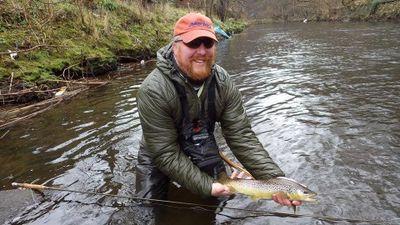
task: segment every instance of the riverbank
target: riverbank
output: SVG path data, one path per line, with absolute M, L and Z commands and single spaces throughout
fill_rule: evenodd
M 347 18 L 351 20 L 372 21 L 388 21 L 393 20 L 397 21 L 400 20 L 400 0 L 344 0 L 340 1 L 347 10 Z
M 261 2 L 254 0 L 247 0 L 248 4 L 246 9 L 248 18 L 259 23 L 282 22 L 337 22 L 362 21 L 400 21 L 400 0 L 340 0 L 318 1 L 314 0 L 310 1 L 282 1 L 266 0 Z
M 96 79 L 101 75 L 117 69 L 118 64 L 130 62 L 145 63 L 155 57 L 157 50 L 171 40 L 173 27 L 177 19 L 193 9 L 175 7 L 170 4 L 155 4 L 145 7 L 137 1 L 63 1 L 52 4 L 36 1 L 23 0 L 19 1 L 6 0 L 0 3 L 0 130 L 22 120 L 30 118 L 53 107 L 63 101 L 89 88 L 105 84 L 107 81 Z M 246 27 L 246 22 L 242 20 L 227 19 L 224 23 L 215 19 L 215 23 L 219 25 L 229 34 L 241 32 Z
M 63 1 L 51 4 L 38 1 L 17 1 L 7 0 L 0 3 L 0 106 L 29 103 L 43 100 L 53 97 L 62 87 L 71 85 L 66 85 L 65 80 L 83 79 L 87 80 L 110 71 L 115 70 L 119 62 L 136 62 L 145 61 L 155 56 L 157 50 L 170 41 L 173 26 L 177 19 L 190 10 L 186 8 L 179 8 L 169 4 L 156 4 L 144 8 L 139 2 L 132 1 Z M 246 22 L 234 20 L 228 20 L 224 23 L 217 21 L 228 32 L 238 32 L 244 29 Z

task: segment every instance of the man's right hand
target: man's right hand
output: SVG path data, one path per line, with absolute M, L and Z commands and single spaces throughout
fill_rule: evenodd
M 227 186 L 220 183 L 213 183 L 212 186 L 211 195 L 215 197 L 217 197 L 228 196 L 232 194 Z
M 215 197 L 226 196 L 228 196 L 232 194 L 229 190 L 229 187 L 220 183 L 214 183 L 213 182 L 212 187 L 211 195 Z M 240 172 L 240 173 L 235 169 L 234 168 L 232 175 L 231 173 L 230 179 L 252 179 L 251 177 L 247 177 L 244 172 Z

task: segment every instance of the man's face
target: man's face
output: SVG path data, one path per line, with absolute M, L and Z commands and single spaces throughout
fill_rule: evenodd
M 193 80 L 198 81 L 204 80 L 210 76 L 211 68 L 215 62 L 216 54 L 216 49 L 215 42 L 213 39 L 205 37 L 200 37 L 186 44 L 182 41 L 178 41 L 174 42 L 173 49 L 174 54 L 179 68 Z

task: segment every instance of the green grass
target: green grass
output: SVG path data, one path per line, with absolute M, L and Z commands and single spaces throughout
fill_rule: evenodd
M 6 79 L 13 73 L 15 78 L 31 83 L 42 80 L 51 79 L 62 74 L 65 68 L 84 62 L 88 62 L 92 59 L 98 59 L 95 66 L 101 67 L 102 63 L 116 63 L 119 52 L 128 52 L 152 54 L 154 50 L 164 44 L 168 39 L 169 33 L 163 32 L 157 33 L 165 37 L 156 36 L 155 30 L 166 31 L 166 25 L 159 21 L 162 12 L 157 11 L 153 13 L 147 12 L 141 15 L 136 5 L 128 5 L 122 1 L 102 0 L 93 5 L 86 5 L 81 8 L 77 5 L 66 3 L 55 4 L 45 10 L 39 3 L 28 5 L 28 1 L 12 2 L 7 0 L 0 5 L 0 38 L 0 52 L 6 52 L 10 50 L 25 50 L 39 45 L 43 46 L 30 51 L 19 53 L 17 59 L 13 60 L 7 55 L 2 55 L 0 63 L 0 79 Z M 177 17 L 172 17 L 162 22 L 168 23 Z M 160 44 L 159 40 L 165 42 Z M 85 68 L 81 68 L 83 73 Z
M 26 50 L 18 54 L 17 60 L 12 60 L 8 54 L 0 56 L 0 83 L 6 84 L 12 73 L 14 79 L 18 79 L 30 85 L 35 85 L 49 79 L 54 79 L 61 76 L 67 72 L 80 76 L 88 76 L 98 68 L 103 68 L 105 64 L 112 68 L 116 64 L 119 56 L 128 56 L 139 59 L 153 57 L 158 49 L 163 46 L 171 40 L 173 25 L 178 18 L 187 13 L 187 10 L 173 7 L 169 5 L 156 4 L 151 10 L 143 9 L 136 1 L 102 0 L 84 1 L 86 5 L 73 4 L 68 1 L 60 1 L 56 4 L 44 4 L 40 1 L 19 0 L 21 1 L 5 0 L 0 5 L 0 52 L 20 50 Z M 244 23 L 228 20 L 224 28 L 229 32 L 238 32 L 244 28 Z M 33 50 L 27 51 L 28 49 L 41 45 Z

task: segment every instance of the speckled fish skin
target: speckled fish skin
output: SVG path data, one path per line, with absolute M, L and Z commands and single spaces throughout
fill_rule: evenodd
M 221 183 L 229 187 L 231 192 L 244 194 L 250 196 L 253 200 L 262 199 L 272 199 L 272 195 L 276 193 L 282 193 L 286 194 L 289 200 L 307 201 L 312 202 L 317 201 L 312 197 L 315 197 L 316 193 L 312 191 L 305 186 L 293 180 L 283 177 L 278 177 L 266 181 L 262 180 L 235 179 L 222 179 Z

